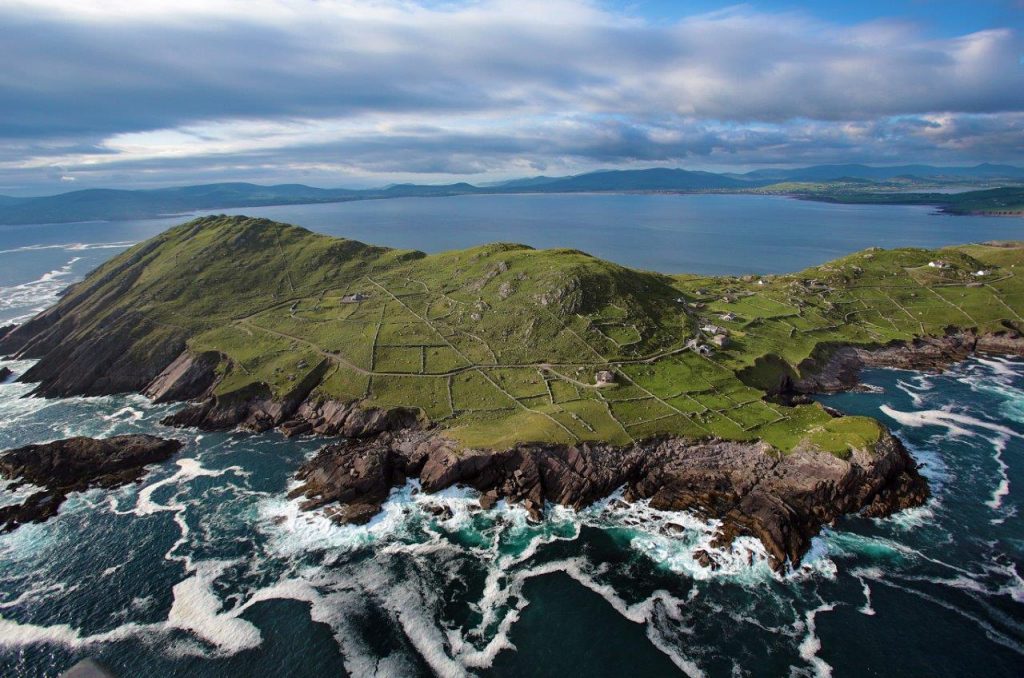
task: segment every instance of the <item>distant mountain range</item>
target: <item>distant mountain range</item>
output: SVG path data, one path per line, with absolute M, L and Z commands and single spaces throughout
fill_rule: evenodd
M 490 191 L 506 192 L 526 190 L 544 192 L 632 191 L 677 191 L 751 188 L 753 184 L 765 184 L 763 180 L 748 180 L 709 172 L 662 168 L 640 170 L 618 170 L 600 171 L 566 177 L 542 177 L 515 180 L 491 187 Z
M 766 169 L 753 171 L 741 175 L 729 174 L 728 176 L 755 181 L 807 181 L 811 182 L 830 181 L 849 178 L 873 181 L 885 181 L 904 178 L 954 180 L 982 180 L 1003 179 L 1024 180 L 1024 168 L 1005 165 L 997 165 L 985 163 L 970 167 L 939 167 L 927 165 L 911 165 L 876 167 L 858 164 L 823 165 L 797 169 Z
M 276 205 L 339 202 L 356 200 L 484 194 L 657 191 L 680 192 L 724 192 L 754 190 L 782 182 L 849 182 L 867 184 L 897 180 L 909 180 L 927 183 L 999 182 L 1024 182 L 1024 168 L 1001 165 L 983 164 L 972 167 L 938 167 L 926 165 L 884 167 L 850 164 L 846 165 L 824 165 L 794 169 L 764 169 L 741 174 L 724 174 L 668 168 L 599 171 L 564 177 L 532 177 L 479 186 L 465 183 L 442 185 L 397 184 L 377 189 L 325 189 L 296 184 L 265 186 L 247 183 L 223 183 L 145 190 L 89 189 L 48 196 L 23 198 L 0 195 L 0 224 L 62 223 L 79 221 L 136 219 L 214 209 Z

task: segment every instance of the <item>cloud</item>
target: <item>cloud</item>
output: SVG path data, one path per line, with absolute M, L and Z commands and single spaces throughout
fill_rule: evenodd
M 535 167 L 582 168 L 604 164 L 698 162 L 746 164 L 844 158 L 901 160 L 1022 159 L 1024 98 L 1023 42 L 1017 31 L 1000 27 L 951 38 L 933 39 L 909 24 L 883 20 L 848 27 L 793 13 L 769 14 L 745 6 L 653 24 L 582 0 L 507 0 L 419 3 L 401 0 L 285 2 L 279 0 L 150 2 L 145 0 L 0 0 L 0 186 L 44 182 L 58 165 L 85 183 L 139 168 L 149 180 L 185 176 L 190 166 L 196 175 L 285 176 L 303 166 L 326 178 L 387 174 L 468 175 L 509 174 Z

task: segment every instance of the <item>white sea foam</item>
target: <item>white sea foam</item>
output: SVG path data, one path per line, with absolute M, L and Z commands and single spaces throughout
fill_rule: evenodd
M 13 608 L 21 606 L 30 603 L 35 603 L 55 595 L 65 595 L 79 587 L 75 586 L 68 587 L 63 581 L 49 584 L 38 584 L 26 589 L 10 601 L 0 602 L 0 609 Z
M 983 420 L 978 418 L 944 409 L 909 412 L 903 412 L 883 404 L 879 409 L 885 414 L 903 425 L 916 428 L 930 425 L 947 428 L 951 435 L 969 437 L 977 434 L 971 428 L 991 431 L 1002 435 L 1015 437 L 1024 439 L 1024 434 L 1019 433 L 1004 425 Z
M 18 316 L 6 320 L 4 324 L 11 323 L 17 324 L 30 318 L 50 306 L 58 300 L 60 291 L 73 281 L 74 273 L 73 268 L 75 263 L 81 260 L 81 257 L 72 257 L 63 267 L 46 272 L 36 280 L 7 287 L 0 287 L 0 313 L 7 311 L 21 312 Z
M 13 621 L 0 616 L 0 647 L 16 648 L 39 643 L 59 644 L 75 649 L 94 644 L 122 641 L 147 631 L 150 626 L 131 623 L 120 626 L 108 631 L 90 635 L 83 635 L 80 630 L 67 624 L 49 625 L 38 625 Z
M 357 585 L 364 593 L 378 597 L 387 592 L 380 602 L 393 614 L 404 635 L 439 675 L 463 675 L 466 671 L 489 667 L 500 652 L 514 648 L 508 636 L 527 602 L 522 595 L 522 585 L 528 579 L 560 571 L 603 597 L 617 612 L 634 623 L 647 624 L 649 640 L 690 676 L 702 676 L 700 668 L 649 624 L 656 611 L 679 620 L 681 603 L 662 591 L 639 603 L 626 604 L 611 585 L 599 582 L 600 568 L 592 570 L 583 558 L 530 566 L 541 547 L 559 540 L 577 540 L 581 524 L 605 525 L 612 521 L 640 523 L 639 516 L 646 513 L 645 520 L 654 521 L 655 512 L 644 505 L 614 517 L 605 504 L 578 513 L 563 507 L 549 507 L 545 521 L 537 526 L 529 522 L 525 509 L 500 502 L 494 510 L 482 515 L 484 545 L 469 548 L 446 541 L 433 525 L 449 530 L 472 529 L 473 514 L 478 513 L 476 492 L 452 489 L 438 495 L 424 495 L 413 482 L 394 491 L 379 517 L 364 526 L 341 526 L 314 512 L 300 512 L 297 500 L 266 499 L 260 503 L 260 522 L 280 554 L 297 558 L 313 549 L 331 552 L 373 545 L 378 558 L 428 558 L 433 568 L 447 559 L 473 554 L 487 565 L 487 574 L 477 607 L 482 619 L 472 630 L 438 629 L 432 599 L 424 599 L 424 581 L 390 581 L 383 564 L 370 568 L 375 573 L 344 571 L 345 586 Z M 452 516 L 437 518 L 429 509 L 430 505 L 447 507 Z M 696 521 L 694 517 L 661 511 L 663 519 Z M 419 539 L 405 539 L 416 529 L 422 530 Z M 351 646 L 345 651 L 346 665 L 353 660 Z M 656 531 L 661 523 L 645 525 L 643 529 Z M 702 534 L 711 532 L 706 523 L 701 523 Z M 736 557 L 750 570 L 746 556 Z M 640 534 L 636 524 L 628 527 Z
M 99 243 L 73 243 L 51 244 L 40 244 L 18 247 L 4 250 L 0 250 L 0 254 L 7 254 L 36 251 L 49 250 L 82 251 L 93 250 L 126 248 L 135 244 L 135 241 L 117 241 L 119 242 Z
M 16 488 L 11 487 L 21 481 L 17 481 L 0 477 L 0 508 L 20 504 L 31 495 L 44 489 L 40 487 L 29 483 L 22 484 Z
M 924 400 L 924 394 L 932 390 L 934 386 L 927 375 L 919 374 L 909 378 L 909 380 L 897 379 L 897 387 L 911 397 L 914 407 L 920 407 Z
M 884 576 L 883 571 L 878 567 L 868 567 L 864 568 L 856 568 L 851 571 L 851 575 L 857 579 L 862 585 L 862 590 L 865 600 L 864 604 L 858 610 L 863 614 L 869 616 L 873 616 L 877 613 L 872 606 L 872 592 L 869 584 L 869 580 L 877 580 Z
M 833 667 L 818 655 L 822 647 L 820 639 L 816 636 L 816 619 L 819 614 L 831 611 L 836 607 L 834 603 L 823 603 L 805 614 L 806 635 L 798 647 L 800 657 L 809 664 L 818 678 L 829 678 L 832 674 Z
M 625 603 L 613 586 L 599 582 L 589 570 L 587 561 L 581 557 L 552 562 L 533 567 L 516 576 L 521 582 L 529 578 L 560 572 L 565 574 L 586 588 L 599 595 L 624 618 L 637 624 L 646 625 L 648 637 L 654 646 L 668 656 L 684 674 L 692 678 L 700 678 L 705 675 L 702 669 L 691 659 L 687 657 L 679 650 L 670 646 L 664 638 L 653 629 L 652 623 L 658 611 L 666 611 L 668 616 L 676 622 L 677 630 L 681 619 L 680 608 L 686 604 L 663 590 L 656 591 L 644 600 L 631 604 Z
M 829 536 L 831 531 L 826 529 L 823 535 L 812 538 L 810 548 L 797 567 L 790 567 L 786 575 L 786 579 L 797 582 L 817 578 L 834 580 L 838 573 L 838 568 L 831 556 L 831 551 L 829 547 Z
M 240 467 L 233 467 L 217 470 L 204 468 L 198 459 L 191 458 L 183 458 L 176 460 L 179 470 L 171 476 L 155 482 L 145 487 L 139 491 L 136 505 L 133 512 L 137 515 L 142 516 L 162 511 L 178 511 L 184 507 L 180 504 L 174 503 L 166 505 L 156 503 L 152 499 L 154 492 L 162 487 L 170 485 L 177 485 L 199 477 L 216 477 L 231 472 L 240 471 Z
M 223 653 L 232 654 L 259 646 L 262 640 L 259 629 L 247 621 L 237 617 L 238 612 L 221 612 L 222 603 L 213 590 L 212 584 L 232 562 L 220 561 L 196 562 L 193 575 L 173 586 L 173 600 L 167 621 L 169 627 L 188 631 L 205 641 L 215 646 Z
M 1018 361 L 1013 361 L 996 356 L 986 357 L 978 356 L 976 358 L 977 362 L 991 369 L 996 375 L 1012 379 L 1021 377 L 1023 364 Z
M 721 525 L 720 521 L 700 518 L 689 512 L 677 511 L 661 511 L 650 507 L 648 501 L 640 501 L 625 505 L 614 497 L 581 514 L 581 522 L 595 527 L 625 529 L 633 534 L 629 545 L 661 566 L 697 580 L 724 578 L 747 583 L 760 583 L 772 576 L 767 553 L 759 540 L 751 537 L 739 537 L 730 546 L 725 548 L 713 546 L 713 542 Z M 711 559 L 711 564 L 706 566 L 695 560 L 694 553 L 705 551 Z
M 144 415 L 143 411 L 129 405 L 117 410 L 110 414 L 99 416 L 106 421 L 132 421 L 132 422 L 140 420 Z
M 101 574 L 101 577 L 108 577 L 114 574 L 118 571 L 123 568 L 125 563 L 120 563 L 120 564 L 106 568 L 105 568 Z
M 901 412 L 883 404 L 880 409 L 887 415 L 904 425 L 912 427 L 920 427 L 929 425 L 945 427 L 951 435 L 962 437 L 975 437 L 979 435 L 979 430 L 996 434 L 991 436 L 983 436 L 993 447 L 993 459 L 996 464 L 998 479 L 989 500 L 984 503 L 993 510 L 998 510 L 1002 507 L 1003 501 L 1010 491 L 1009 467 L 1002 456 L 1011 437 L 1024 439 L 1024 435 L 1006 426 L 948 410 L 927 410 L 915 412 Z
M 1024 645 L 1017 640 L 996 629 L 990 622 L 978 616 L 972 612 L 967 611 L 953 603 L 911 587 L 902 585 L 884 578 L 876 581 L 882 584 L 918 597 L 951 611 L 968 620 L 981 629 L 990 640 L 1007 648 L 1024 657 Z
M 148 624 L 127 623 L 104 632 L 88 635 L 67 624 L 43 625 L 20 623 L 0 617 L 0 647 L 18 647 L 40 643 L 58 644 L 73 648 L 122 641 L 134 637 L 165 636 L 172 630 L 185 631 L 213 647 L 215 655 L 226 656 L 259 646 L 263 640 L 259 629 L 239 616 L 254 604 L 269 599 L 282 598 L 315 602 L 320 600 L 314 589 L 302 581 L 286 580 L 254 592 L 245 603 L 229 610 L 223 610 L 223 603 L 214 591 L 212 585 L 233 563 L 229 561 L 200 561 L 195 564 L 191 576 L 175 584 L 172 590 L 173 598 L 167 621 Z M 187 646 L 192 654 L 208 654 L 196 645 L 178 643 L 167 648 L 171 654 L 179 654 Z M 146 609 L 152 605 L 152 598 L 132 600 L 133 610 Z M 3 607 L 14 606 L 17 600 Z
M 999 406 L 1000 413 L 1012 421 L 1024 422 L 1024 394 L 1019 385 L 1024 376 L 1024 362 L 992 356 L 987 358 L 978 357 L 976 366 L 981 368 L 972 371 L 960 379 L 974 390 L 996 396 L 1001 402 Z
M 1009 494 L 1010 488 L 1009 467 L 1003 458 L 1003 454 L 1009 441 L 1008 436 L 1001 436 L 991 441 L 993 445 L 994 453 L 993 458 L 997 465 L 999 476 L 999 482 L 993 491 L 991 499 L 985 503 L 990 508 L 994 510 L 999 510 L 1002 506 L 1004 498 Z

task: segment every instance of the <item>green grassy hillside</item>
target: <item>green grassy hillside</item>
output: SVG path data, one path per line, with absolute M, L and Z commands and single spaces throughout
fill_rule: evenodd
M 818 405 L 788 407 L 765 401 L 765 392 L 783 371 L 795 373 L 802 360 L 835 343 L 875 344 L 944 332 L 950 326 L 993 332 L 1024 324 L 1024 284 L 1016 269 L 1024 266 L 1023 246 L 965 246 L 936 252 L 913 249 L 862 252 L 797 274 L 760 278 L 669 276 L 630 270 L 574 250 L 536 250 L 520 245 L 496 244 L 430 256 L 327 237 L 292 226 L 242 217 L 208 217 L 179 226 L 115 258 L 73 289 L 61 302 L 92 323 L 129 308 L 145 316 L 154 336 L 164 331 L 183 334 L 194 352 L 215 351 L 223 355 L 221 395 L 264 382 L 280 397 L 327 361 L 316 395 L 373 406 L 413 406 L 468 446 L 496 447 L 532 441 L 625 443 L 662 434 L 747 440 L 761 438 L 785 451 L 807 444 L 841 454 L 876 440 L 880 429 L 873 420 L 856 417 L 833 419 Z M 728 334 L 727 343 L 706 356 L 686 345 L 693 340 L 709 347 L 716 333 Z M 612 384 L 597 384 L 595 375 L 605 369 L 615 374 Z M 947 269 L 928 266 L 936 258 L 949 262 Z M 145 352 L 145 337 L 135 341 L 135 350 Z

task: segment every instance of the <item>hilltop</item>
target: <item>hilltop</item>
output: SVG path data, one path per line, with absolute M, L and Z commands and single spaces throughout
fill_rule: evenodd
M 869 421 L 835 421 L 816 404 L 785 407 L 764 398 L 785 379 L 806 377 L 833 345 L 871 345 L 945 334 L 951 326 L 986 335 L 1019 329 L 1024 286 L 1014 270 L 1024 255 L 1020 246 L 967 246 L 938 251 L 909 249 L 863 252 L 797 274 L 758 278 L 671 276 L 631 270 L 574 250 L 536 250 L 517 244 L 496 244 L 428 256 L 319 235 L 297 227 L 246 217 L 207 217 L 179 226 L 114 258 L 70 290 L 56 306 L 0 340 L 0 351 L 43 359 L 25 378 L 40 383 L 39 392 L 59 396 L 141 391 L 184 351 L 217 363 L 214 396 L 224 399 L 257 391 L 278 402 L 296 394 L 375 408 L 409 407 L 470 445 L 494 447 L 518 442 L 628 442 L 662 434 L 746 440 L 760 438 L 785 451 L 810 438 L 827 447 L 846 450 L 847 435 L 870 439 L 877 434 Z M 613 383 L 597 384 L 595 374 L 610 371 Z
M 305 473 L 311 506 L 335 499 L 362 507 L 348 518 L 370 516 L 392 482 L 417 473 L 434 489 L 459 481 L 520 501 L 583 504 L 626 483 L 635 497 L 654 496 L 680 479 L 677 461 L 695 452 L 733 460 L 732 499 L 715 510 L 724 513 L 765 481 L 740 479 L 771 460 L 763 472 L 786 480 L 773 495 L 814 514 L 791 545 L 773 533 L 782 513 L 767 521 L 762 498 L 732 525 L 776 545 L 776 558 L 797 560 L 825 515 L 809 495 L 829 504 L 832 515 L 869 506 L 879 515 L 922 500 L 921 481 L 907 455 L 876 420 L 831 413 L 802 393 L 850 386 L 864 362 L 936 368 L 978 349 L 1023 353 L 1024 245 L 1013 242 L 938 249 L 869 250 L 791 275 L 734 277 L 670 276 L 624 268 L 575 250 L 536 250 L 517 244 L 496 244 L 433 255 L 332 238 L 268 220 L 220 216 L 193 220 L 121 254 L 69 289 L 56 306 L 0 337 L 0 353 L 40 360 L 22 378 L 47 397 L 143 391 L 159 401 L 193 401 L 167 421 L 172 424 L 372 438 L 367 446 L 336 448 Z M 708 490 L 697 496 L 691 468 L 687 488 L 664 498 L 664 506 L 708 506 Z M 350 473 L 353 453 L 377 481 L 352 495 Z M 798 490 L 810 472 L 823 495 Z M 851 494 L 837 497 L 835 488 L 849 486 Z M 539 472 L 558 459 L 557 471 Z

